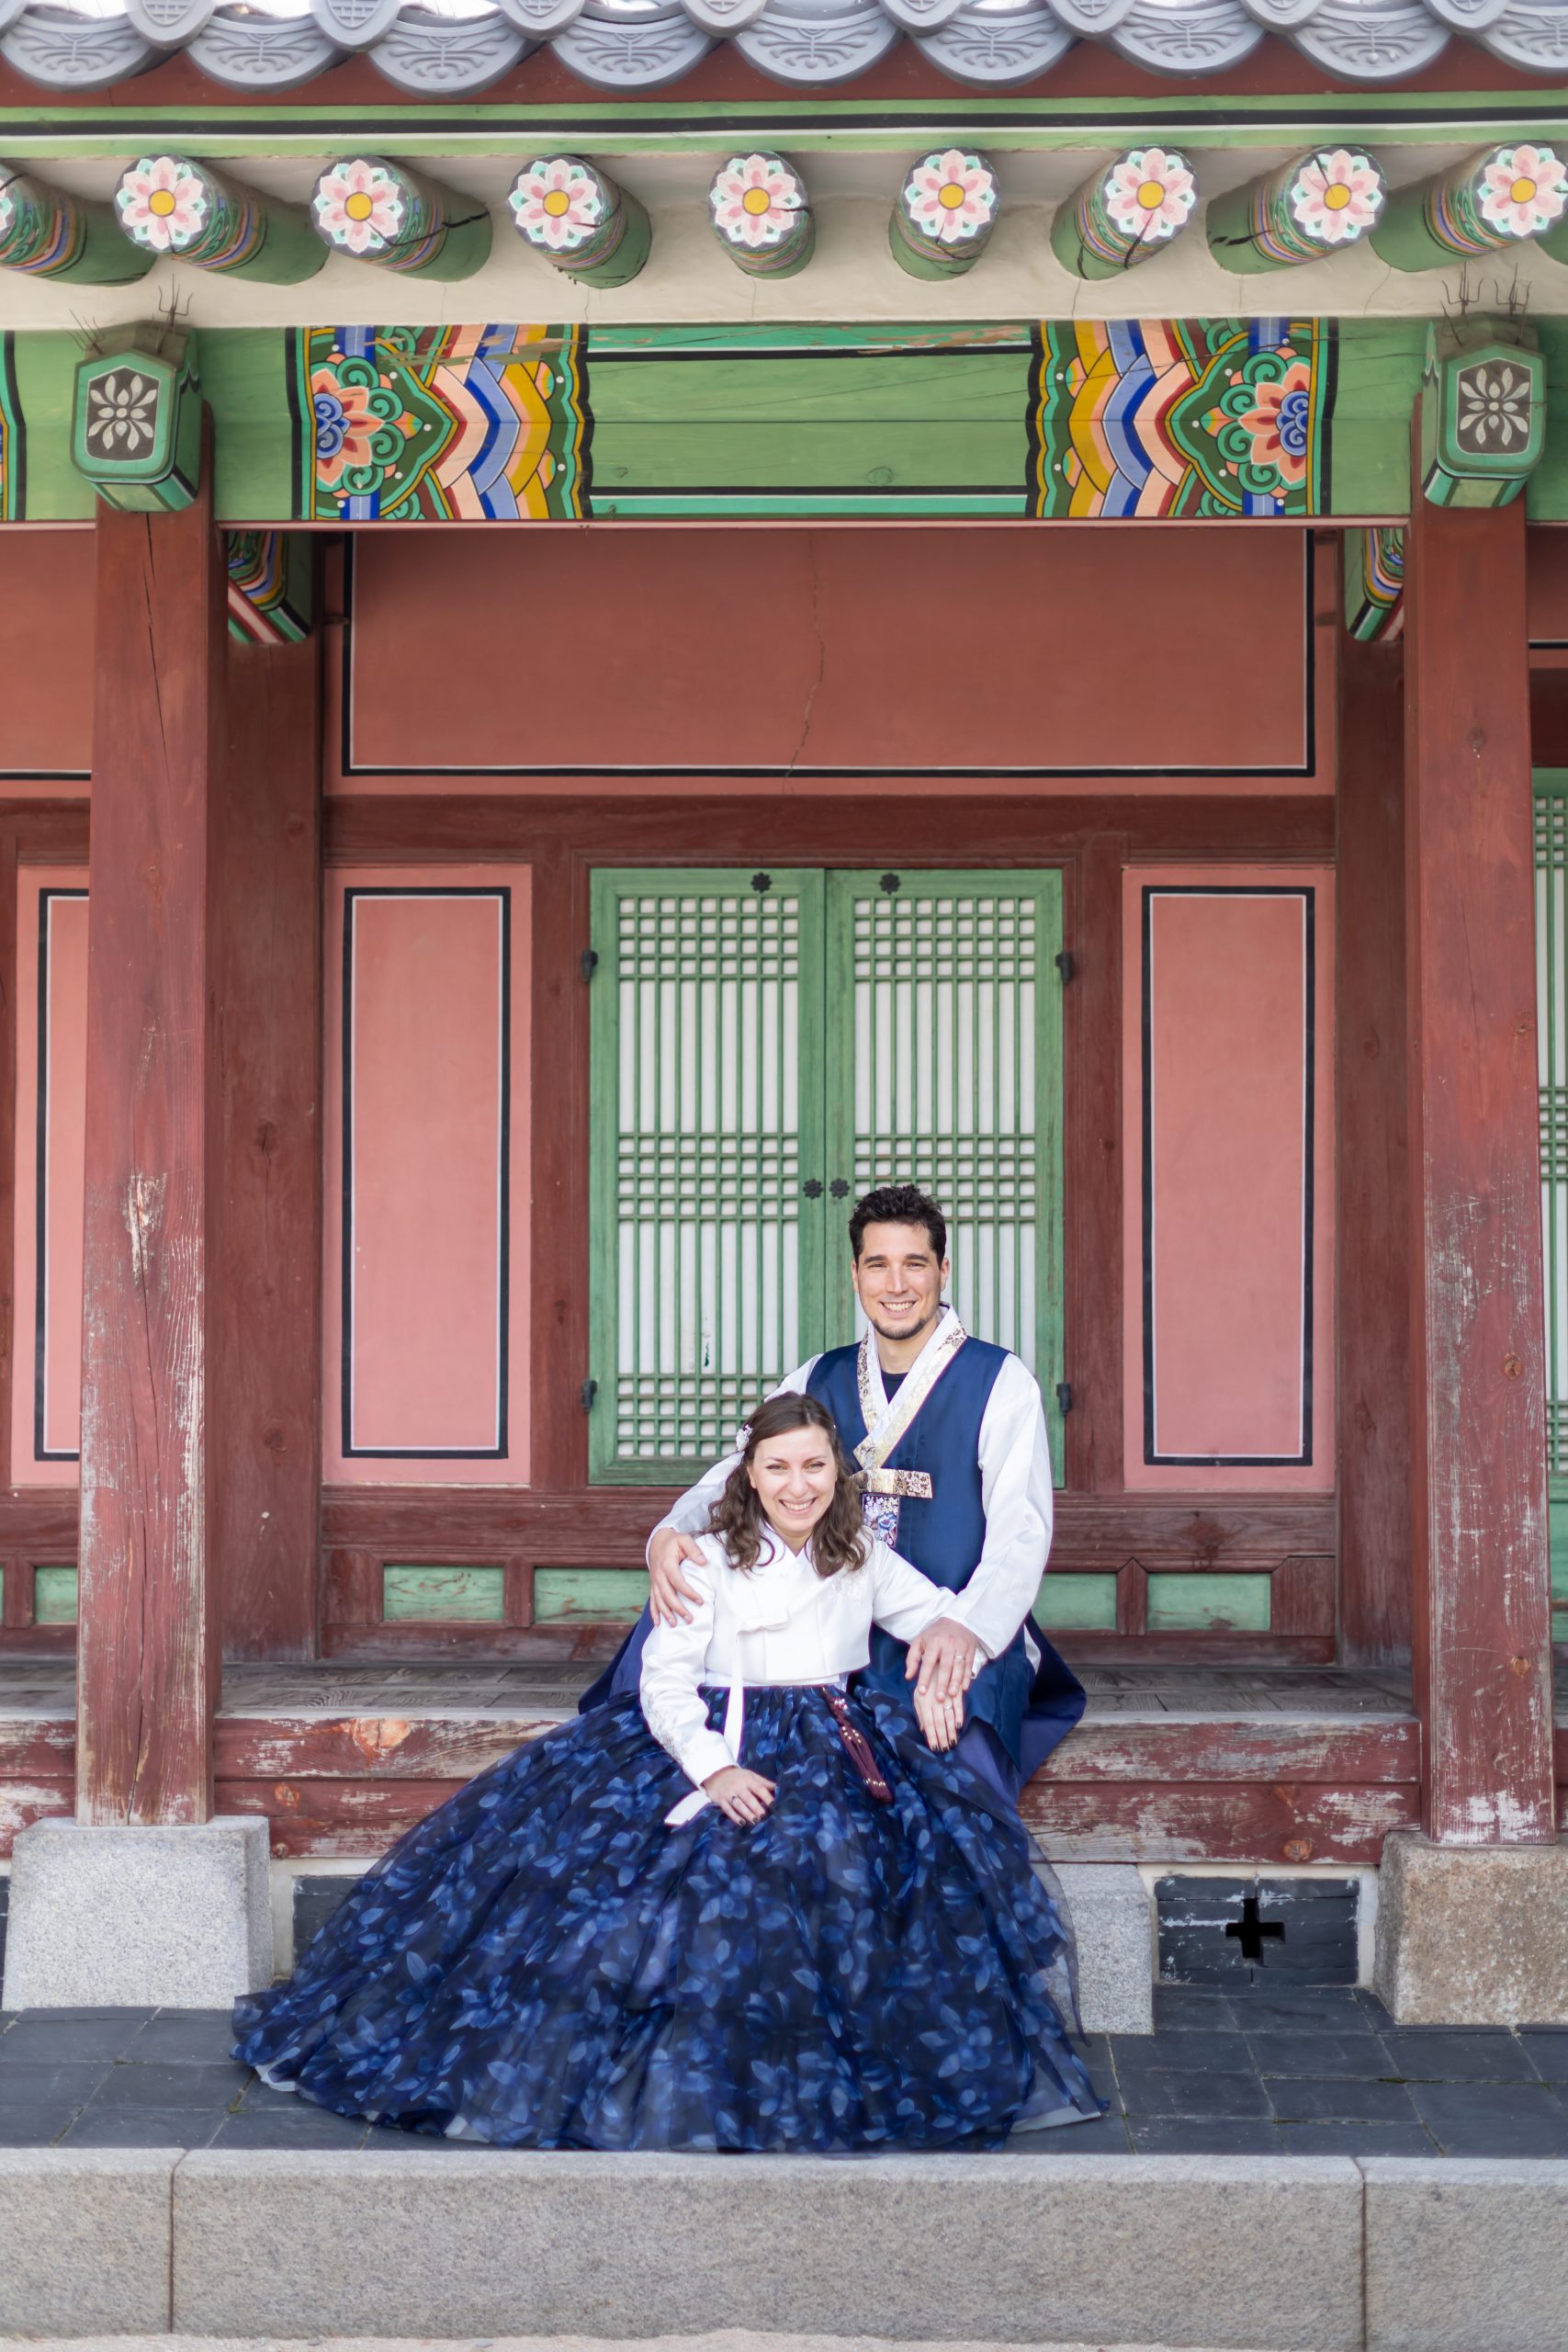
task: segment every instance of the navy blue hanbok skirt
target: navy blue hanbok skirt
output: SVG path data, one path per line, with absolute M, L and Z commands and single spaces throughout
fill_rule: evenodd
M 741 1827 L 711 1805 L 676 1829 L 663 1820 L 690 1785 L 648 1729 L 636 1699 L 622 1699 L 513 1752 L 404 1836 L 325 1924 L 288 1981 L 236 2004 L 233 2056 L 328 2109 L 428 2134 L 468 2135 L 499 2146 L 552 2149 L 818 2152 L 999 2145 L 1013 2130 L 1069 2122 L 1102 2110 L 1065 2025 L 1069 1933 L 1058 1898 L 1037 1876 L 1018 1819 L 986 1802 L 964 1764 L 927 1749 L 906 1698 L 860 1683 L 850 1700 L 894 1796 L 875 1803 L 852 1768 L 818 1687 L 748 1689 L 742 1760 L 779 1784 L 763 1822 Z M 712 1692 L 709 1719 L 721 1723 L 726 1694 Z

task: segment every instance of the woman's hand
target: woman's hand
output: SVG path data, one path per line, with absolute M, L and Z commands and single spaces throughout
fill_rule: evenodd
M 914 1702 L 918 1721 L 929 1746 L 938 1751 L 952 1748 L 956 1743 L 964 1727 L 964 1703 L 962 1695 L 953 1698 L 940 1698 L 932 1691 L 917 1687 Z
M 744 1768 L 733 1766 L 721 1769 L 702 1783 L 705 1792 L 731 1819 L 745 1826 L 760 1822 L 773 1802 L 777 1784 Z

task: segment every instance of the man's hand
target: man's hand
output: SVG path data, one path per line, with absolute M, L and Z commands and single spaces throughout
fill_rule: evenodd
M 702 1783 L 706 1795 L 731 1819 L 741 1825 L 752 1825 L 761 1821 L 773 1801 L 777 1784 L 742 1767 L 724 1767 Z
M 954 1747 L 964 1726 L 964 1708 L 963 1698 L 941 1699 L 917 1689 L 914 1702 L 918 1722 L 930 1747 L 939 1752 Z
M 656 1625 L 691 1623 L 694 1610 L 685 1604 L 698 1602 L 702 1597 L 683 1577 L 679 1569 L 682 1560 L 701 1561 L 703 1556 L 698 1541 L 667 1526 L 655 1532 L 649 1549 L 650 1610 Z
M 931 1624 L 908 1645 L 906 1679 L 919 1678 L 916 1696 L 947 1701 L 960 1697 L 979 1670 L 980 1662 L 976 1639 L 967 1629 L 952 1619 L 942 1618 Z

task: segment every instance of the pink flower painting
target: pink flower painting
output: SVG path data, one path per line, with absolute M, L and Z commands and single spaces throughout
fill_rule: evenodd
M 1298 227 L 1313 241 L 1331 248 L 1353 243 L 1376 223 L 1385 200 L 1382 173 L 1363 153 L 1343 148 L 1318 151 L 1303 162 L 1289 192 L 1290 209 Z
M 554 254 L 577 250 L 604 225 L 606 209 L 603 186 L 592 170 L 573 157 L 556 156 L 536 159 L 523 169 L 510 192 L 509 202 L 518 229 L 528 242 Z
M 1120 233 L 1143 243 L 1167 241 L 1184 226 L 1197 201 L 1195 178 L 1182 158 L 1157 147 L 1131 151 L 1116 163 L 1104 184 L 1103 199 L 1111 220 Z
M 928 156 L 914 170 L 902 193 L 912 225 L 933 241 L 952 245 L 987 231 L 994 220 L 999 198 L 995 175 L 978 156 L 953 149 Z
M 732 157 L 715 175 L 709 197 L 716 230 L 729 243 L 754 250 L 778 244 L 796 228 L 807 207 L 806 192 L 799 179 L 779 157 L 760 153 Z
M 347 159 L 330 167 L 318 180 L 310 203 L 317 226 L 333 245 L 360 257 L 397 240 L 402 230 L 405 211 L 404 195 L 393 175 L 383 165 L 363 157 Z
M 346 470 L 367 467 L 374 459 L 373 439 L 380 423 L 371 408 L 369 389 L 363 384 L 341 383 L 334 370 L 322 367 L 313 372 L 311 382 L 316 480 L 321 490 L 333 491 Z
M 1237 420 L 1249 439 L 1251 462 L 1258 468 L 1274 468 L 1284 488 L 1298 486 L 1305 478 L 1310 450 L 1312 372 L 1305 361 L 1294 360 L 1280 379 L 1257 383 L 1253 406 Z
M 190 244 L 207 225 L 209 207 L 209 191 L 200 175 L 186 163 L 171 155 L 143 157 L 123 174 L 114 198 L 121 225 L 138 244 L 157 253 L 176 253 Z
M 1528 239 L 1540 234 L 1562 218 L 1568 204 L 1568 173 L 1551 147 L 1525 144 L 1500 150 L 1484 166 L 1479 193 L 1483 220 L 1509 239 Z

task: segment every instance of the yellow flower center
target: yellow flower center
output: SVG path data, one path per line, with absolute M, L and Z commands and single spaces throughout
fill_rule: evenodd
M 1537 184 L 1535 180 L 1520 175 L 1513 181 L 1509 191 L 1511 202 L 1523 205 L 1533 199 L 1537 192 Z
M 1151 178 L 1141 184 L 1136 192 L 1136 201 L 1140 208 L 1149 211 L 1158 209 L 1163 201 L 1165 192 L 1162 184 Z
M 770 209 L 772 200 L 770 193 L 764 187 L 753 186 L 746 189 L 741 198 L 742 209 L 751 217 L 761 217 Z
M 942 209 L 952 210 L 959 209 L 965 201 L 965 190 L 956 183 L 946 183 L 940 188 L 938 200 Z
M 361 191 L 350 194 L 345 200 L 344 212 L 351 220 L 361 221 L 370 219 L 374 208 L 373 199 L 369 194 Z
M 175 212 L 176 200 L 173 192 L 166 189 L 159 189 L 152 192 L 149 198 L 149 209 L 155 217 L 167 218 Z
M 547 215 L 553 218 L 560 218 L 570 210 L 570 198 L 567 191 L 560 189 L 551 189 L 543 198 L 543 209 Z
M 1335 211 L 1344 209 L 1350 201 L 1351 191 L 1344 183 L 1329 183 L 1325 191 L 1324 202 L 1326 209 Z

